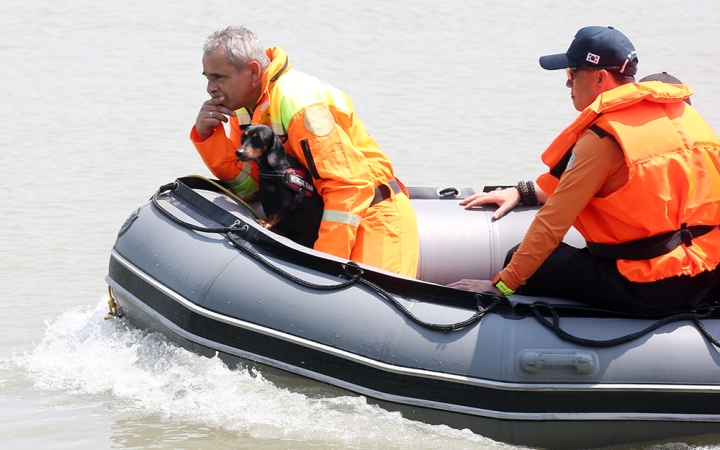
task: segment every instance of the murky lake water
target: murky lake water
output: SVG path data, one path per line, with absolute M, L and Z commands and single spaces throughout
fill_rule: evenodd
M 283 46 L 296 68 L 319 77 L 348 92 L 368 129 L 389 155 L 400 178 L 409 186 L 478 186 L 532 179 L 543 169 L 538 156 L 561 129 L 575 117 L 562 71 L 544 72 L 536 61 L 541 55 L 565 51 L 576 30 L 585 25 L 613 25 L 631 38 L 640 57 L 640 76 L 666 70 L 694 88 L 693 105 L 720 132 L 720 30 L 717 4 L 709 0 L 680 3 L 668 0 L 608 1 L 601 3 L 552 1 L 459 1 L 265 2 L 259 3 L 205 0 L 151 1 L 4 0 L 0 5 L 0 100 L 2 191 L 0 214 L 0 445 L 3 449 L 88 448 L 507 448 L 470 432 L 412 422 L 327 387 L 283 382 L 242 370 L 231 371 L 217 360 L 200 357 L 165 343 L 161 336 L 137 331 L 118 321 L 104 321 L 107 296 L 104 280 L 111 246 L 122 221 L 162 184 L 191 173 L 209 175 L 186 136 L 206 95 L 200 60 L 204 36 L 229 24 L 244 24 L 257 33 L 266 46 Z M 687 441 L 691 447 L 720 448 L 720 438 Z

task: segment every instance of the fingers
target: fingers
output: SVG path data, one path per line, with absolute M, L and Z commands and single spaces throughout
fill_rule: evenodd
M 508 211 L 515 207 L 519 201 L 519 194 L 516 188 L 510 188 L 497 191 L 493 191 L 485 193 L 478 193 L 460 201 L 460 205 L 465 207 L 465 209 L 471 209 L 476 206 L 487 204 L 494 204 L 498 205 L 498 208 L 493 215 L 493 219 L 497 220 L 503 216 Z
M 460 201 L 459 204 L 462 206 L 466 206 L 466 209 L 471 209 L 472 207 L 490 203 L 497 203 L 497 196 L 495 191 L 487 193 L 477 193 L 470 196 Z
M 218 97 L 212 98 L 203 103 L 196 120 L 196 130 L 199 136 L 204 140 L 211 136 L 215 127 L 223 122 L 228 122 L 228 116 L 233 116 L 237 115 L 234 111 L 222 105 L 222 102 L 226 99 L 222 96 Z
M 226 122 L 227 120 L 226 116 L 215 110 L 211 110 L 201 109 L 198 114 L 197 121 L 206 124 L 210 124 L 213 126 L 218 125 L 221 121 Z
M 469 284 L 467 283 L 474 280 L 463 279 L 449 284 L 446 286 L 451 288 L 467 290 L 466 287 Z
M 447 285 L 448 287 L 463 290 L 474 292 L 492 292 L 493 288 L 492 281 L 488 280 L 463 279 L 456 282 Z
M 223 103 L 225 99 L 224 95 L 219 97 L 211 98 L 204 103 L 201 111 L 205 110 L 213 113 L 214 118 L 218 119 L 223 118 L 227 121 L 227 118 L 223 116 L 234 116 L 236 115 L 235 111 L 224 106 Z
M 459 204 L 462 206 L 468 205 L 471 202 L 475 200 L 479 196 L 483 194 L 474 194 L 464 199 L 460 200 Z
M 512 202 L 506 202 L 501 205 L 498 208 L 494 213 L 493 216 L 493 220 L 497 220 L 504 216 L 506 212 L 510 210 L 515 206 L 517 205 L 510 203 Z
M 222 97 L 212 98 L 203 103 L 198 115 L 198 120 L 210 121 L 214 126 L 220 123 L 220 121 L 227 122 L 228 120 L 227 116 L 236 116 L 236 112 L 222 105 L 225 98 L 221 96 Z

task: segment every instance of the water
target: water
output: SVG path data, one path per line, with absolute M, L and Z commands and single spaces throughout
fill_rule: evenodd
M 613 25 L 631 38 L 640 56 L 640 76 L 666 70 L 694 88 L 693 104 L 720 133 L 720 72 L 715 63 L 720 47 L 717 6 L 709 0 L 680 4 L 667 0 L 607 1 L 601 4 L 545 0 L 468 2 L 444 1 L 284 2 L 269 0 L 258 6 L 245 2 L 204 0 L 97 2 L 34 0 L 0 2 L 0 158 L 2 198 L 0 208 L 0 438 L 2 449 L 51 448 L 509 448 L 472 433 L 409 421 L 332 388 L 294 382 L 242 369 L 230 370 L 217 359 L 199 357 L 166 343 L 160 335 L 143 333 L 120 321 L 105 321 L 107 261 L 116 233 L 125 218 L 162 184 L 189 173 L 209 175 L 186 136 L 206 95 L 200 60 L 203 38 L 216 28 L 242 23 L 257 33 L 265 45 L 282 45 L 297 69 L 309 72 L 348 92 L 368 129 L 389 155 L 401 179 L 408 185 L 480 186 L 534 178 L 542 169 L 538 154 L 575 115 L 561 71 L 545 72 L 537 65 L 538 56 L 564 51 L 576 30 L 584 25 Z M 669 443 L 657 448 L 720 448 L 720 437 Z

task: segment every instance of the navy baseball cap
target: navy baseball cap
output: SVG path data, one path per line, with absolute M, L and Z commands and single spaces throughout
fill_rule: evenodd
M 635 75 L 637 71 L 637 56 L 634 46 L 624 34 L 612 27 L 591 26 L 582 28 L 578 31 L 566 53 L 544 56 L 539 59 L 541 67 L 547 70 L 555 70 L 583 66 L 610 69 L 614 69 L 626 75 Z

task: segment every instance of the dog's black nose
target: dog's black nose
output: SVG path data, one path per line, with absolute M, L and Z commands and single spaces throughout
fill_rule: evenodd
M 244 160 L 245 148 L 242 147 L 237 150 L 236 150 L 235 154 L 238 161 L 245 162 L 246 162 L 245 158 Z

